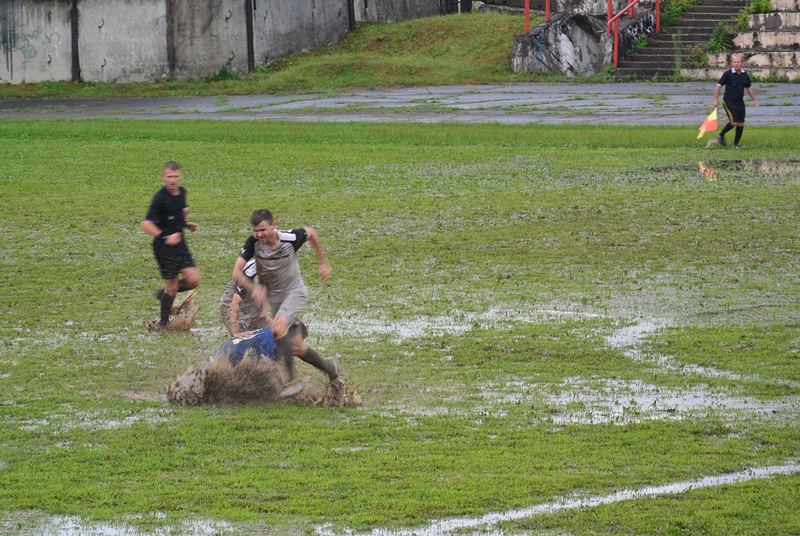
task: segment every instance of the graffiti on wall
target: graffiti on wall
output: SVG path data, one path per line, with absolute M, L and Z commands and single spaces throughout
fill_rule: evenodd
M 18 62 L 21 56 L 21 64 L 17 67 L 22 67 L 38 55 L 38 51 L 46 45 L 45 41 L 60 41 L 60 36 L 56 33 L 46 37 L 41 28 L 26 29 L 18 27 L 15 12 L 17 7 L 16 0 L 5 1 L 0 9 L 0 44 L 5 60 L 7 70 L 12 80 L 14 76 L 14 68 L 15 52 Z

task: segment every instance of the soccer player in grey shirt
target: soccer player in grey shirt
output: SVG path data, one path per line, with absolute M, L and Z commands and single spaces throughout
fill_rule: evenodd
M 319 269 L 320 279 L 327 280 L 331 274 L 331 268 L 325 256 L 319 237 L 313 228 L 303 227 L 286 231 L 278 230 L 271 211 L 261 209 L 254 211 L 250 218 L 253 234 L 245 243 L 234 266 L 233 279 L 248 292 L 261 309 L 262 315 L 268 319 L 271 313 L 271 328 L 278 345 L 278 352 L 287 369 L 288 381 L 280 396 L 284 397 L 293 396 L 300 387 L 295 378 L 293 362 L 294 355 L 329 375 L 332 383 L 339 377 L 339 366 L 335 361 L 322 359 L 315 350 L 306 345 L 303 339 L 300 314 L 308 302 L 308 290 L 301 275 L 297 252 L 306 241 L 311 244 L 320 263 Z M 248 261 L 255 258 L 259 285 L 255 283 L 246 276 L 243 269 Z

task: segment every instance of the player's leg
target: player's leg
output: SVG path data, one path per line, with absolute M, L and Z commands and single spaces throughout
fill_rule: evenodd
M 736 121 L 734 124 L 736 128 L 734 142 L 733 148 L 738 148 L 743 132 L 745 121 L 745 117 L 746 111 L 745 106 L 743 100 L 741 104 L 736 111 L 735 116 Z
M 154 255 L 158 265 L 161 276 L 164 282 L 164 288 L 157 292 L 157 296 L 160 302 L 160 315 L 159 326 L 162 330 L 168 326 L 172 306 L 179 286 L 178 276 L 179 274 L 178 261 L 172 248 L 156 241 L 153 246 Z
M 193 266 L 182 269 L 179 273 L 183 276 L 180 280 L 177 292 L 184 292 L 198 287 L 201 282 L 201 278 L 199 269 Z
M 719 134 L 717 135 L 717 139 L 721 145 L 726 146 L 725 136 L 726 133 L 734 128 L 734 117 L 730 108 L 728 102 L 723 100 L 723 108 L 725 111 L 729 121 Z

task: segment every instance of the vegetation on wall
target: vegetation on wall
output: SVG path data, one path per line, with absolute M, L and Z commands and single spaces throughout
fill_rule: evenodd
M 733 39 L 734 34 L 724 22 L 719 22 L 716 28 L 712 32 L 707 46 L 708 52 L 723 52 L 735 50 Z
M 770 0 L 754 0 L 749 6 L 741 10 L 735 20 L 737 30 L 748 30 L 748 17 L 753 14 L 767 13 L 773 10 Z
M 661 3 L 661 17 L 660 19 L 662 28 L 676 25 L 682 16 L 694 6 L 699 3 L 700 0 L 667 0 Z

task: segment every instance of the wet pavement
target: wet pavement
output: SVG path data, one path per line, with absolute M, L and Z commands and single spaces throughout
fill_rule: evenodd
M 0 119 L 25 118 L 98 118 L 272 120 L 348 122 L 499 123 L 508 124 L 544 123 L 555 124 L 653 125 L 699 125 L 712 109 L 715 82 L 687 82 L 683 83 L 620 83 L 598 84 L 574 83 L 455 86 L 344 91 L 328 94 L 273 95 L 167 98 L 48 99 L 0 99 Z M 755 83 L 753 87 L 761 107 L 755 108 L 746 96 L 748 124 L 756 126 L 800 126 L 800 84 Z

